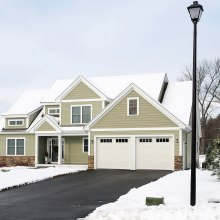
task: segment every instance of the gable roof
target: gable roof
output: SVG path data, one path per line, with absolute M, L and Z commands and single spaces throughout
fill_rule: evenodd
M 133 90 L 143 97 L 146 100 L 155 107 L 161 112 L 165 115 L 176 124 L 180 127 L 182 128 L 186 128 L 188 125 L 189 124 L 185 124 L 179 119 L 169 111 L 159 102 L 154 99 L 148 94 L 146 93 L 136 85 L 132 83 L 131 85 L 130 85 L 122 92 L 100 113 L 91 121 L 85 126 L 85 130 L 89 130 L 91 126 L 92 126 L 103 117 L 118 103 L 131 91 Z
M 85 83 L 85 84 L 102 98 L 106 100 L 113 99 L 130 84 L 133 83 L 143 89 L 147 93 L 151 95 L 155 100 L 158 100 L 161 90 L 164 81 L 168 81 L 167 75 L 164 73 L 157 73 L 155 74 L 145 74 L 129 75 L 113 76 L 93 77 L 89 77 L 86 79 L 82 76 L 80 76 L 75 79 L 59 80 L 55 81 L 55 82 L 42 99 L 40 103 L 51 103 L 58 102 L 64 97 L 75 87 L 81 82 Z
M 187 125 L 189 124 L 192 102 L 192 82 L 190 81 L 182 81 L 180 82 L 169 82 L 164 96 L 163 101 L 162 103 L 165 108 L 171 112 L 183 122 Z
M 167 75 L 164 73 L 157 73 L 155 74 L 138 74 L 134 75 L 134 74 L 130 75 L 112 76 L 94 77 L 90 77 L 88 78 L 91 83 L 108 97 L 111 99 L 115 99 L 126 87 L 133 83 L 136 85 L 149 95 L 156 100 L 158 100 L 161 91 L 162 85 L 164 81 L 168 81 Z
M 37 132 L 35 131 L 40 127 L 46 122 L 48 122 L 51 126 L 52 127 L 55 129 L 55 132 L 61 133 L 62 131 L 59 125 L 58 124 L 58 120 L 54 117 L 49 115 L 45 115 L 44 117 L 41 116 L 37 118 L 36 119 L 32 126 L 27 130 L 31 133 Z M 40 113 L 39 115 L 41 115 Z
M 84 77 L 80 76 L 68 86 L 56 99 L 56 101 L 60 101 L 72 90 L 81 82 L 82 82 L 92 90 L 99 96 L 101 96 L 99 97 L 106 100 L 109 98 L 107 97 L 103 94 L 103 93 L 87 80 Z
M 17 100 L 14 104 L 8 111 L 1 115 L 4 115 L 2 116 L 13 115 L 27 115 L 34 111 L 39 109 L 42 105 L 41 106 L 40 101 L 47 90 L 31 90 L 24 92 Z

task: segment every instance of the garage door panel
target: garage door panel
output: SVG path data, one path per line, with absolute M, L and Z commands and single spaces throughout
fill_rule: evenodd
M 151 138 L 151 142 L 143 142 L 143 138 L 136 138 L 136 169 L 153 169 L 168 170 L 172 170 L 173 168 L 173 152 L 172 139 L 171 137 L 167 138 L 168 137 L 164 138 L 156 137 L 155 138 Z M 142 139 L 141 141 L 140 143 L 140 139 Z
M 98 138 L 97 141 L 97 168 L 108 169 L 130 169 L 130 142 L 129 138 L 113 138 L 115 137 L 111 138 L 110 137 L 111 141 L 110 143 L 103 142 L 105 141 L 101 140 L 106 138 Z

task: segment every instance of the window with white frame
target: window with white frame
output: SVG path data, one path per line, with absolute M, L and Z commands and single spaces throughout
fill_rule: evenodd
M 10 119 L 12 120 L 8 120 L 8 126 L 23 126 L 24 124 L 24 119 Z
M 72 108 L 72 123 L 75 124 L 84 124 L 88 123 L 91 119 L 91 106 L 74 106 L 70 107 Z
M 25 142 L 24 138 L 8 138 L 7 141 L 7 155 L 12 155 L 23 156 L 24 154 Z
M 132 116 L 139 115 L 139 98 L 137 97 L 133 98 L 128 98 L 127 101 L 127 115 Z
M 88 138 L 83 138 L 83 152 L 86 152 L 87 154 L 88 150 Z
M 48 114 L 53 115 L 59 115 L 60 111 L 60 109 L 58 108 L 48 108 Z

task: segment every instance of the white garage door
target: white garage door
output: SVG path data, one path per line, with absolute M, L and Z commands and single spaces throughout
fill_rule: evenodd
M 170 137 L 143 138 L 141 136 L 140 138 L 136 138 L 136 169 L 149 169 L 168 170 L 172 170 L 174 169 L 174 165 L 173 144 L 173 139 Z
M 97 168 L 116 169 L 130 169 L 131 158 L 130 153 L 130 139 L 128 138 L 97 138 L 97 145 L 96 143 L 97 149 L 97 155 L 96 163 Z

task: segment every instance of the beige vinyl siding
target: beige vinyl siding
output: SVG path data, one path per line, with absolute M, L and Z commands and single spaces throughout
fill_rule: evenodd
M 56 131 L 48 122 L 44 122 L 36 131 Z
M 34 113 L 29 116 L 29 123 L 28 127 L 29 127 L 38 115 L 39 114 L 41 110 L 38 111 Z
M 83 141 L 82 143 L 83 138 L 81 137 L 65 137 L 65 145 L 64 154 L 65 164 L 88 164 L 88 153 L 84 153 L 82 148 L 83 146 Z
M 48 111 L 49 108 L 60 108 L 60 106 L 58 105 L 46 105 L 44 106 L 45 110 L 45 114 L 48 115 L 49 114 Z
M 142 128 L 159 127 L 177 127 L 177 125 L 166 116 L 148 102 L 134 91 L 132 91 L 125 97 L 104 116 L 96 123 L 91 127 L 94 128 Z M 130 97 L 139 97 L 139 115 L 135 116 L 127 116 L 127 98 L 129 98 Z
M 84 99 L 93 99 L 100 98 L 97 94 L 86 85 L 82 82 L 80 82 L 77 86 L 64 97 L 63 100 L 67 100 Z
M 97 114 L 101 112 L 102 108 L 102 101 L 91 101 L 89 102 L 70 102 L 64 103 L 66 102 L 61 103 L 61 126 L 72 126 L 71 119 L 71 106 L 73 105 L 77 106 L 78 105 L 92 105 L 92 118 L 94 118 Z
M 26 118 L 24 117 L 21 118 L 19 117 L 15 118 L 6 118 L 5 121 L 5 129 L 11 129 L 15 130 L 22 129 L 26 129 L 27 128 L 26 125 Z M 21 120 L 19 119 L 24 120 L 24 125 L 22 126 L 8 126 L 8 121 L 11 120 Z
M 10 135 L 5 134 L 1 134 L 0 137 L 0 156 L 6 156 L 6 138 L 25 138 L 25 156 L 35 156 L 35 136 L 31 134 L 14 134 Z
M 174 135 L 175 150 L 174 154 L 176 155 L 174 156 L 179 156 L 179 143 L 177 140 L 177 139 L 179 140 L 179 130 L 158 130 L 156 131 L 95 131 L 91 131 L 90 135 L 90 139 L 93 140 L 93 145 L 91 141 L 90 143 L 91 155 L 94 155 L 94 136 L 102 136 L 106 135 L 108 136 L 121 135 L 121 136 L 126 135 L 124 136 L 133 135 L 137 136 L 146 135 L 156 135 L 160 136 L 165 135 Z

